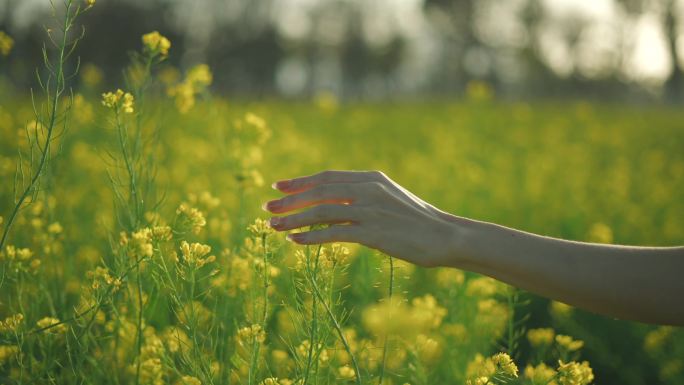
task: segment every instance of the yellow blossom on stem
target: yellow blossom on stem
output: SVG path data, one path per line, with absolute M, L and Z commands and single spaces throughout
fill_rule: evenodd
M 183 241 L 180 248 L 183 257 L 183 261 L 188 265 L 198 268 L 203 266 L 208 263 L 215 261 L 215 255 L 206 256 L 212 251 L 210 246 L 198 243 L 193 243 L 191 244 L 185 241 Z
M 145 52 L 149 53 L 153 56 L 159 55 L 163 57 L 166 57 L 171 46 L 171 41 L 162 35 L 157 31 L 153 31 L 143 35 L 142 38 L 143 48 Z
M 568 363 L 564 363 L 559 360 L 558 373 L 558 381 L 560 385 L 585 385 L 589 384 L 593 381 L 594 377 L 592 369 L 587 361 L 582 362 L 581 364 L 573 361 Z
M 19 326 L 20 326 L 24 319 L 23 314 L 20 313 L 7 317 L 4 321 L 0 321 L 0 333 L 7 332 L 16 332 Z
M 114 109 L 116 111 L 122 110 L 124 113 L 131 114 L 134 112 L 134 96 L 131 94 L 120 89 L 118 89 L 114 92 L 108 92 L 102 94 L 102 102 L 103 106 Z
M 244 327 L 238 330 L 237 335 L 237 340 L 240 345 L 251 344 L 254 338 L 257 342 L 261 343 L 265 341 L 266 333 L 259 324 L 255 324 L 250 326 Z
M 355 378 L 356 373 L 355 373 L 354 369 L 347 365 L 344 365 L 338 369 L 338 373 L 341 378 L 346 380 L 350 380 Z
M 575 351 L 581 348 L 584 344 L 584 342 L 580 340 L 575 340 L 571 337 L 566 335 L 557 335 L 555 339 L 560 346 L 568 351 Z
M 43 329 L 44 332 L 50 334 L 61 334 L 66 333 L 67 329 L 66 325 L 56 318 L 50 317 L 45 317 L 38 321 L 36 324 L 38 328 Z

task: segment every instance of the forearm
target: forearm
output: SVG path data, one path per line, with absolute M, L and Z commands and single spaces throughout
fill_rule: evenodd
M 608 245 L 576 242 L 541 236 L 493 224 L 454 217 L 452 221 L 456 228 L 451 255 L 446 262 L 447 265 L 481 273 L 537 294 L 581 308 L 610 316 L 650 323 L 684 325 L 684 247 L 639 247 Z

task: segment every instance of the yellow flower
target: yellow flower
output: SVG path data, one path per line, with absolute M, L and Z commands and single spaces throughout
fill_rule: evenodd
M 590 242 L 610 244 L 613 240 L 613 233 L 610 227 L 603 223 L 599 222 L 592 225 L 589 231 L 588 239 Z
M 438 341 L 423 334 L 419 334 L 416 339 L 416 344 L 415 342 L 417 356 L 425 363 L 432 363 L 436 361 L 441 355 L 442 351 L 441 347 Z
M 150 257 L 154 254 L 154 249 L 152 243 L 152 230 L 148 228 L 144 228 L 140 230 L 131 234 L 131 239 L 129 243 L 131 252 L 132 252 L 132 257 L 137 258 L 146 257 Z
M 524 371 L 524 375 L 527 379 L 531 380 L 534 385 L 546 385 L 550 383 L 550 382 L 556 374 L 556 371 L 552 368 L 543 363 L 541 363 L 535 367 L 527 365 Z
M 19 352 L 19 348 L 17 346 L 7 345 L 0 345 L 0 365 L 4 364 L 5 362 L 10 361 L 8 360 Z
M 341 378 L 346 380 L 350 380 L 354 378 L 355 378 L 356 374 L 354 370 L 354 369 L 347 365 L 344 365 L 338 369 L 338 373 Z
M 45 317 L 36 323 L 37 327 L 41 329 L 48 328 L 42 331 L 46 333 L 51 334 L 62 334 L 67 331 L 67 327 L 65 323 L 60 323 L 59 319 L 51 317 Z
M 657 352 L 668 340 L 674 332 L 674 328 L 670 326 L 661 326 L 647 334 L 644 341 L 644 348 L 647 352 L 652 353 Z
M 540 328 L 536 329 L 532 329 L 528 330 L 527 334 L 527 338 L 531 345 L 531 346 L 536 347 L 547 345 L 549 345 L 553 342 L 555 334 L 554 330 L 550 328 Z
M 594 378 L 593 371 L 586 360 L 580 364 L 576 362 L 563 363 L 563 362 L 559 360 L 558 375 L 558 381 L 560 385 L 586 385 L 591 383 Z
M 8 56 L 12 49 L 14 44 L 14 40 L 8 35 L 3 31 L 0 31 L 0 53 L 4 56 Z
M 213 262 L 216 259 L 214 255 L 206 256 L 212 251 L 210 246 L 198 243 L 194 243 L 190 244 L 186 241 L 182 241 L 181 246 L 181 250 L 184 262 L 188 265 L 197 268 L 204 266 L 205 264 Z
M 584 342 L 580 340 L 575 340 L 571 337 L 566 335 L 557 335 L 555 339 L 560 346 L 568 351 L 575 351 L 579 349 L 583 346 Z
M 191 376 L 183 376 L 177 381 L 176 381 L 175 385 L 202 385 L 201 381 L 195 377 Z
M 195 95 L 199 94 L 205 90 L 211 83 L 213 79 L 212 73 L 206 64 L 200 64 L 189 69 L 183 81 L 175 85 L 168 88 L 167 93 L 170 97 L 175 97 L 176 106 L 181 113 L 187 113 L 195 104 Z
M 208 65 L 204 64 L 199 64 L 189 69 L 186 78 L 186 82 L 191 84 L 197 89 L 208 86 L 212 83 L 213 77 L 212 73 Z
M 279 383 L 279 382 L 277 377 L 270 377 L 263 380 L 258 384 L 261 385 L 278 385 Z
M 130 114 L 134 112 L 134 96 L 131 94 L 120 89 L 118 89 L 114 92 L 108 92 L 102 94 L 102 102 L 103 106 L 117 110 L 122 109 L 124 113 Z
M 246 228 L 256 237 L 266 236 L 275 232 L 268 223 L 268 221 L 260 218 L 258 218 L 251 224 Z
M 23 314 L 20 313 L 7 317 L 4 321 L 0 321 L 0 333 L 7 332 L 16 332 L 19 327 L 23 321 Z
M 492 356 L 491 359 L 498 371 L 508 376 L 514 377 L 518 377 L 518 369 L 516 365 L 511 358 L 507 353 L 500 352 Z
M 189 207 L 185 204 L 181 204 L 176 211 L 176 213 L 186 225 L 190 227 L 191 231 L 195 234 L 199 234 L 201 230 L 206 224 L 206 220 L 202 212 L 196 208 Z
M 260 343 L 265 342 L 266 333 L 259 324 L 255 324 L 250 326 L 244 327 L 238 330 L 237 335 L 237 340 L 240 345 L 251 345 L 254 340 Z
M 153 31 L 142 36 L 142 41 L 144 50 L 149 53 L 153 56 L 160 55 L 163 57 L 166 57 L 171 46 L 171 42 L 157 31 Z
M 85 0 L 85 2 L 88 8 L 89 8 L 95 5 L 96 1 L 97 0 Z

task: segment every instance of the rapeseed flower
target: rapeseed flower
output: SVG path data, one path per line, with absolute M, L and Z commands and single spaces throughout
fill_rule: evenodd
M 494 364 L 497 368 L 497 370 L 505 375 L 512 377 L 518 377 L 518 369 L 516 365 L 511 358 L 507 353 L 500 352 L 492 356 L 491 359 Z
M 128 114 L 132 114 L 134 111 L 134 96 L 131 94 L 120 89 L 118 89 L 114 92 L 108 92 L 102 94 L 102 102 L 103 106 L 113 109 L 118 112 L 120 110 Z
M 341 378 L 345 380 L 351 380 L 355 378 L 356 374 L 354 370 L 354 369 L 347 365 L 344 365 L 338 369 L 338 373 Z
M 556 382 L 551 382 L 555 375 L 556 375 L 556 371 L 552 368 L 543 363 L 539 363 L 537 366 L 527 365 L 524 371 L 524 376 L 531 381 L 533 385 L 556 385 Z
M 555 338 L 556 342 L 564 349 L 568 351 L 575 351 L 581 349 L 584 344 L 584 342 L 580 340 L 575 340 L 571 337 L 566 335 L 557 335 Z
M 19 327 L 22 323 L 24 318 L 23 314 L 19 313 L 8 317 L 3 321 L 0 321 L 0 333 L 12 333 L 16 332 Z
M 207 223 L 203 213 L 196 208 L 190 207 L 185 204 L 181 204 L 176 211 L 176 214 L 183 223 L 189 227 L 194 234 L 199 234 L 202 229 Z
M 187 376 L 182 376 L 180 379 L 175 382 L 175 385 L 202 385 L 202 383 L 198 378 L 191 376 L 189 376 L 185 375 Z
M 48 334 L 62 334 L 66 333 L 67 329 L 66 324 L 62 323 L 59 319 L 51 317 L 46 317 L 39 320 L 36 324 L 36 326 L 41 329 L 46 329 L 42 331 Z
M 247 345 L 251 345 L 252 342 L 255 341 L 259 343 L 263 343 L 266 337 L 266 333 L 263 329 L 260 324 L 252 324 L 254 325 L 244 327 L 238 330 L 237 335 L 237 339 L 238 343 L 242 346 Z
M 568 363 L 564 363 L 559 360 L 558 373 L 558 383 L 561 385 L 586 385 L 591 383 L 594 378 L 593 371 L 586 360 L 580 364 L 574 361 Z
M 528 330 L 527 334 L 527 338 L 532 347 L 549 346 L 554 340 L 555 333 L 553 329 L 549 328 L 538 328 Z
M 171 44 L 170 40 L 162 35 L 157 31 L 152 31 L 152 32 L 142 35 L 143 50 L 147 53 L 154 57 L 155 56 L 159 55 L 162 57 L 167 57 Z
M 211 247 L 207 245 L 199 243 L 193 243 L 191 244 L 186 241 L 182 241 L 180 248 L 183 257 L 182 261 L 189 266 L 196 268 L 200 268 L 206 264 L 215 261 L 216 257 L 213 255 L 206 256 L 211 252 Z

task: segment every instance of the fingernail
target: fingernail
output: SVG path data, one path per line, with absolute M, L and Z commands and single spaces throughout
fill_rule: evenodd
M 262 210 L 267 211 L 268 211 L 267 208 L 267 204 L 265 201 L 261 206 Z
M 286 236 L 286 239 L 292 242 L 301 242 L 304 238 L 302 234 L 300 233 L 291 233 Z
M 275 201 L 270 201 L 265 204 L 265 210 L 273 210 L 281 207 L 282 205 L 282 203 L 278 200 L 273 200 Z
M 271 185 L 271 188 L 275 190 L 278 190 L 277 186 L 277 182 L 273 182 Z
M 273 227 L 279 226 L 282 222 L 280 217 L 271 217 L 269 223 L 270 227 L 275 228 Z

